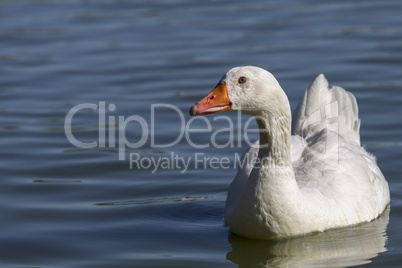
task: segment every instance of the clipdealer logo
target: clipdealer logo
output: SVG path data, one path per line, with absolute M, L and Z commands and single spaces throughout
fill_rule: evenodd
M 236 128 L 232 118 L 226 115 L 221 115 L 213 117 L 192 117 L 187 121 L 182 111 L 176 106 L 169 104 L 150 104 L 150 117 L 148 121 L 142 116 L 135 114 L 127 117 L 112 114 L 116 109 L 116 104 L 107 104 L 103 100 L 98 103 L 82 103 L 71 108 L 66 115 L 64 123 L 64 130 L 67 138 L 72 145 L 82 149 L 97 148 L 118 148 L 118 160 L 124 161 L 129 154 L 129 169 L 144 169 L 149 170 L 153 173 L 159 170 L 176 169 L 184 173 L 192 164 L 194 169 L 216 169 L 241 168 L 246 165 L 257 166 L 262 164 L 266 159 L 259 159 L 256 154 L 241 158 L 241 154 L 235 152 L 234 157 L 209 157 L 200 152 L 185 156 L 172 152 L 168 155 L 154 156 L 149 156 L 139 153 L 126 153 L 127 148 L 138 149 L 145 147 L 153 149 L 171 148 L 184 139 L 189 146 L 196 149 L 212 147 L 216 148 L 237 147 L 242 147 L 244 141 L 248 146 L 259 147 L 258 143 L 251 142 L 248 134 L 260 132 L 259 128 L 251 128 L 250 124 L 255 118 L 249 117 L 243 125 L 241 111 L 237 111 Z M 321 128 L 329 133 L 323 136 L 334 152 L 339 149 L 338 123 L 338 103 L 334 102 L 325 106 L 323 110 L 319 110 L 309 115 L 303 123 L 302 130 Z M 98 134 L 97 139 L 89 142 L 84 142 L 76 138 L 73 132 L 72 122 L 81 115 L 86 108 L 97 112 Z M 174 140 L 166 143 L 156 143 L 156 122 L 157 116 L 166 113 L 167 108 L 178 115 L 174 119 L 179 121 L 179 133 Z M 325 152 L 322 147 L 307 146 L 308 135 L 302 134 L 304 151 L 319 160 Z M 134 134 L 140 137 L 135 141 L 131 138 L 127 140 L 127 128 L 130 123 L 138 125 Z M 203 143 L 197 142 L 192 139 L 192 133 L 201 133 L 210 137 L 209 142 Z M 214 122 L 218 121 L 222 127 L 212 132 L 211 118 Z M 223 143 L 219 143 L 217 136 L 222 133 L 226 133 L 228 138 Z M 334 157 L 325 162 L 335 167 L 338 165 L 338 158 Z M 193 128 L 196 120 L 204 122 L 204 128 Z
M 184 139 L 192 148 L 199 149 L 211 147 L 217 148 L 234 147 L 242 147 L 245 141 L 249 146 L 253 145 L 248 136 L 249 133 L 255 133 L 260 130 L 249 127 L 254 118 L 250 117 L 242 126 L 241 120 L 242 114 L 238 111 L 236 120 L 237 122 L 237 130 L 235 131 L 234 124 L 231 118 L 225 115 L 221 115 L 211 118 L 214 121 L 218 121 L 227 127 L 212 131 L 212 124 L 208 117 L 192 117 L 186 121 L 184 114 L 178 107 L 170 104 L 150 104 L 150 118 L 148 121 L 142 116 L 135 114 L 127 117 L 113 114 L 116 110 L 116 105 L 111 103 L 107 105 L 103 100 L 98 103 L 84 103 L 76 105 L 69 110 L 65 118 L 64 125 L 64 131 L 69 142 L 76 147 L 84 149 L 97 148 L 117 148 L 118 152 L 118 160 L 125 161 L 128 154 L 130 169 L 149 169 L 153 173 L 159 170 L 166 169 L 178 169 L 183 173 L 188 170 L 189 166 L 193 163 L 195 169 L 220 168 L 237 168 L 236 163 L 242 165 L 240 154 L 235 154 L 234 158 L 234 162 L 228 157 L 208 157 L 201 153 L 194 153 L 193 155 L 185 157 L 179 154 L 172 152 L 167 156 L 146 156 L 139 153 L 127 153 L 127 148 L 138 149 L 146 145 L 153 149 L 169 148 L 174 146 Z M 78 119 L 85 109 L 89 109 L 97 112 L 97 118 L 93 119 L 98 123 L 98 136 L 92 141 L 83 141 L 78 139 L 74 133 L 73 122 Z M 176 114 L 173 120 L 178 120 L 179 124 L 179 133 L 173 140 L 166 143 L 157 143 L 155 139 L 157 130 L 156 122 L 158 116 L 167 109 Z M 193 133 L 201 133 L 210 136 L 209 142 L 200 143 L 192 139 Z M 136 125 L 135 135 L 140 137 L 133 141 L 132 137 L 128 138 L 127 128 L 130 123 Z M 218 143 L 218 135 L 225 132 L 229 138 L 222 143 Z M 202 121 L 205 127 L 201 128 L 194 128 L 194 121 Z

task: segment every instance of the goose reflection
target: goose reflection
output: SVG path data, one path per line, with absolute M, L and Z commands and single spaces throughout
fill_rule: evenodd
M 232 249 L 227 255 L 227 259 L 237 264 L 241 267 L 287 267 L 291 266 L 304 267 L 342 267 L 358 265 L 369 263 L 371 259 L 375 257 L 380 253 L 386 251 L 387 238 L 386 234 L 386 230 L 389 220 L 390 207 L 388 206 L 382 215 L 377 219 L 371 222 L 347 228 L 337 229 L 302 237 L 278 240 L 255 240 L 243 238 L 232 234 L 230 234 L 228 239 L 231 245 Z

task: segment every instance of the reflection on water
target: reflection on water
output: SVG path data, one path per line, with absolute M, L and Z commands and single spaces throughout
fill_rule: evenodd
M 291 266 L 306 267 L 342 267 L 365 264 L 370 262 L 370 259 L 387 250 L 386 247 L 387 241 L 386 230 L 389 220 L 390 207 L 388 206 L 384 213 L 377 219 L 371 222 L 348 228 L 337 229 L 315 234 L 309 236 L 278 240 L 254 240 L 244 238 L 231 234 L 228 239 L 233 250 L 227 254 L 227 258 L 241 267 L 287 267 Z
M 108 202 L 96 203 L 93 205 L 100 206 L 117 206 L 136 205 L 142 205 L 157 204 L 162 203 L 177 202 L 192 201 L 196 201 L 208 198 L 211 198 L 211 196 L 193 196 L 195 197 L 190 196 L 187 196 L 183 197 L 172 197 L 156 198 L 158 199 L 152 198 L 148 199 L 134 200 L 115 202 Z

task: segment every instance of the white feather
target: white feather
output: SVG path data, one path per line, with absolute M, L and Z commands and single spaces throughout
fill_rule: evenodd
M 258 149 L 259 141 L 245 152 L 240 163 L 246 163 L 240 168 L 229 189 L 225 209 L 225 222 L 232 232 L 248 237 L 261 238 L 293 236 L 371 221 L 380 215 L 390 201 L 388 185 L 376 163 L 375 157 L 370 154 L 360 145 L 358 109 L 355 97 L 350 93 L 339 87 L 328 88 L 328 82 L 322 73 L 306 91 L 304 98 L 297 108 L 293 121 L 293 136 L 290 125 L 291 117 L 288 99 L 274 77 L 269 72 L 256 67 L 249 66 L 233 68 L 221 80 L 227 84 L 229 97 L 232 102 L 232 108 L 256 116 L 259 127 L 269 134 L 260 134 L 260 139 L 269 145 L 269 149 Z M 236 82 L 241 75 L 247 77 L 248 81 L 246 85 L 241 85 Z M 257 158 L 264 161 L 261 166 L 253 165 L 252 160 Z

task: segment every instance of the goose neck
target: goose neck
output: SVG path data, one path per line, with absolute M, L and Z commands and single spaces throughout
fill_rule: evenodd
M 263 113 L 263 115 L 255 118 L 259 127 L 260 141 L 260 146 L 258 155 L 260 159 L 268 159 L 274 164 L 278 166 L 291 166 L 290 151 L 290 146 L 291 136 L 290 132 L 291 128 L 291 121 L 290 116 L 283 114 L 275 115 Z

